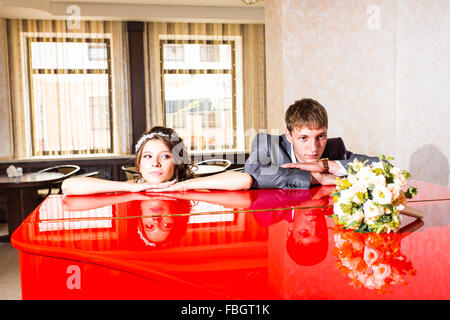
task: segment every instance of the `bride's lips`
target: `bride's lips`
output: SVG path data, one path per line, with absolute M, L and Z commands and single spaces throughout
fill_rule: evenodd
M 155 176 L 159 176 L 163 174 L 163 172 L 159 171 L 152 171 L 154 172 L 150 172 L 147 174 Z

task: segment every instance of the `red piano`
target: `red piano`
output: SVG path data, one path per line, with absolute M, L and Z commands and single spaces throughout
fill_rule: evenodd
M 330 217 L 333 203 L 330 194 L 333 188 L 324 186 L 308 190 L 276 189 L 237 191 L 195 191 L 159 194 L 129 193 L 86 196 L 50 196 L 28 216 L 11 237 L 11 243 L 19 252 L 22 293 L 24 299 L 221 299 L 450 299 L 450 293 L 450 209 L 450 188 L 417 181 L 410 181 L 420 192 L 408 205 L 423 211 L 423 220 L 403 216 L 401 230 L 394 234 L 357 233 L 339 228 Z

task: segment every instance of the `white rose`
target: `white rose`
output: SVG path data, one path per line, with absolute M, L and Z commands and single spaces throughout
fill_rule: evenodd
M 402 187 L 406 185 L 407 181 L 406 177 L 404 176 L 403 172 L 400 168 L 396 167 L 392 167 L 390 171 L 391 173 L 394 177 L 394 183 L 400 185 L 400 187 Z
M 363 184 L 358 182 L 359 183 L 355 183 L 351 188 L 352 188 L 354 193 L 366 193 L 367 191 L 367 186 Z
M 400 168 L 393 166 L 390 171 L 390 173 L 396 177 L 402 174 L 402 170 Z
M 383 186 L 387 183 L 386 182 L 384 175 L 380 174 L 378 175 L 377 175 L 372 179 L 372 183 L 376 186 L 381 185 L 379 186 Z
M 372 193 L 373 197 L 373 201 L 380 204 L 390 204 L 392 199 L 392 195 L 390 191 L 383 185 L 376 185 Z
M 365 217 L 364 221 L 368 224 L 370 224 L 374 223 L 377 218 L 383 214 L 383 210 L 382 210 L 377 206 L 375 204 L 372 200 L 367 200 L 364 205 L 363 208 Z
M 343 211 L 341 207 L 341 203 L 343 202 L 339 201 L 335 203 L 334 202 L 334 206 L 333 210 L 334 212 L 338 217 L 339 218 L 340 218 L 346 215 Z
M 350 204 L 350 203 L 354 196 L 355 195 L 353 189 L 351 188 L 343 190 L 340 193 L 340 199 L 339 197 L 340 202 L 346 204 Z
M 352 175 L 352 173 L 350 176 L 349 174 L 347 178 L 350 183 L 351 184 L 353 185 L 358 183 L 358 179 L 356 175 Z
M 391 192 L 392 195 L 392 199 L 395 200 L 399 198 L 400 194 L 401 188 L 399 184 L 391 183 L 386 185 L 387 189 Z
M 362 210 L 359 210 L 357 211 L 349 217 L 351 221 L 349 222 L 361 222 L 364 218 L 364 214 Z
M 360 183 L 366 186 L 368 186 L 373 181 L 375 177 L 375 173 L 373 173 L 369 167 L 363 167 L 356 175 Z
M 383 162 L 375 162 L 370 165 L 372 169 L 380 169 L 384 170 Z
M 362 202 L 362 201 L 358 196 L 358 194 L 365 194 L 367 191 L 367 186 L 358 182 L 359 183 L 354 184 L 350 189 L 351 189 L 353 194 L 353 199 L 352 197 L 351 201 L 357 204 L 361 204 Z
M 363 166 L 363 164 L 364 163 L 360 162 L 356 157 L 352 163 L 349 163 L 349 167 L 350 165 L 355 171 L 359 171 Z

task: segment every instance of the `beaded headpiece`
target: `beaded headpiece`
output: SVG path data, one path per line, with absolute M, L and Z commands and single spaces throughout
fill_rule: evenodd
M 159 136 L 170 140 L 171 138 L 171 136 L 167 134 L 160 132 L 155 132 L 148 134 L 144 134 L 139 140 L 136 144 L 135 148 L 135 152 L 137 152 L 140 148 L 143 143 L 147 140 L 154 138 L 155 136 Z

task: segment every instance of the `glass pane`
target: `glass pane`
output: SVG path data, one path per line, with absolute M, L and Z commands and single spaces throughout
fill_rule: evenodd
M 107 54 L 107 43 L 71 42 L 37 42 L 33 41 L 31 44 L 31 61 L 32 69 L 108 69 Z
M 68 75 L 42 74 L 33 74 L 32 79 L 33 91 L 34 125 L 36 153 L 55 152 L 61 150 L 69 153 L 73 150 L 111 150 L 110 125 L 110 117 L 108 79 L 108 74 L 72 74 Z
M 164 66 L 165 70 L 183 69 L 186 70 L 202 69 L 217 70 L 229 70 L 232 68 L 231 59 L 231 44 L 163 44 Z
M 233 121 L 232 92 L 232 76 L 228 74 L 164 74 L 165 96 L 165 106 L 166 126 L 174 128 L 184 140 L 187 148 L 191 150 L 204 150 L 225 149 L 234 148 L 233 132 L 234 128 Z

